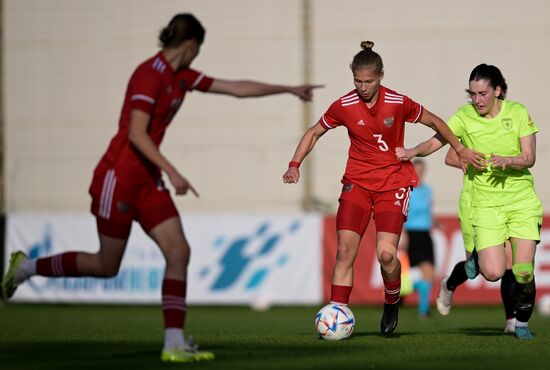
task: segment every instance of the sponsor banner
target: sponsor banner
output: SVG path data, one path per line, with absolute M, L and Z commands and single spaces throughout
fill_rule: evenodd
M 261 307 L 271 304 L 318 304 L 322 299 L 321 249 L 322 219 L 321 215 L 289 216 L 257 215 L 192 215 L 183 217 L 184 228 L 192 249 L 191 258 L 188 274 L 188 303 L 207 304 L 252 304 Z M 50 302 L 130 303 L 159 303 L 165 262 L 158 248 L 136 223 L 132 231 L 119 272 L 116 277 L 104 279 L 92 278 L 47 278 L 35 276 L 19 287 L 14 297 L 15 301 Z M 8 217 L 7 224 L 6 257 L 16 250 L 24 250 L 31 259 L 73 250 L 95 253 L 99 246 L 94 217 L 90 215 L 80 214 L 16 214 Z
M 362 241 L 354 266 L 354 286 L 350 299 L 351 304 L 383 304 L 383 285 L 379 265 L 375 253 L 375 231 L 374 222 L 371 222 Z M 432 236 L 434 243 L 434 251 L 436 274 L 436 282 L 431 293 L 432 303 L 437 298 L 439 283 L 444 276 L 449 275 L 457 262 L 465 259 L 465 253 L 459 223 L 456 217 L 449 216 L 436 218 L 441 228 L 432 230 Z M 500 304 L 500 282 L 489 282 L 479 275 L 475 280 L 469 280 L 458 288 L 453 295 L 453 304 Z M 537 288 L 537 299 L 550 293 L 550 216 L 546 215 L 543 220 L 543 227 L 541 231 L 541 242 L 537 247 L 537 252 L 535 260 L 535 272 Z M 326 217 L 324 221 L 323 251 L 323 293 L 325 302 L 330 300 L 330 292 L 331 276 L 336 254 L 337 244 L 335 217 Z M 416 295 L 412 294 L 404 299 L 408 303 L 416 303 Z
M 250 303 L 260 306 L 273 303 L 280 304 L 319 304 L 322 300 L 321 242 L 322 228 L 322 215 L 303 215 L 295 217 L 283 216 L 274 216 L 236 215 L 234 216 L 198 216 L 184 217 L 184 224 L 190 240 L 194 247 L 190 272 L 189 298 L 195 303 L 222 303 L 227 304 Z

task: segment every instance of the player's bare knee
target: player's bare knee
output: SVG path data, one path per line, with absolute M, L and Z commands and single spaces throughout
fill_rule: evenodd
M 390 253 L 386 251 L 382 251 L 378 256 L 378 261 L 379 259 L 380 264 L 385 265 L 391 265 L 394 260 L 394 256 Z
M 492 282 L 496 282 L 497 281 L 503 276 L 504 272 L 502 269 L 492 268 L 487 268 L 483 270 L 482 269 L 482 274 L 485 278 L 487 280 Z
M 174 263 L 180 265 L 187 265 L 190 257 L 190 250 L 187 246 L 183 246 L 171 248 L 165 251 L 165 256 L 168 263 Z
M 350 243 L 344 242 L 340 242 L 338 246 L 337 252 L 336 261 L 341 263 L 346 262 L 353 261 L 353 260 L 355 253 L 355 247 Z
M 379 252 L 377 257 L 379 262 L 384 266 L 388 266 L 396 263 L 396 258 L 397 260 L 396 254 L 384 249 Z
M 379 262 L 382 266 L 391 266 L 397 264 L 397 246 L 388 241 L 382 240 L 377 241 L 377 258 Z

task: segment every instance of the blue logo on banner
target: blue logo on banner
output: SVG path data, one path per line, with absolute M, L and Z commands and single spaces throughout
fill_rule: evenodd
M 290 235 L 300 228 L 300 221 L 294 221 L 284 232 L 269 232 L 269 223 L 261 223 L 257 230 L 249 235 L 241 236 L 228 240 L 224 236 L 220 236 L 213 242 L 214 248 L 223 250 L 221 257 L 215 263 L 221 267 L 221 271 L 215 278 L 210 288 L 214 291 L 219 291 L 227 289 L 235 285 L 239 278 L 249 269 L 253 262 L 259 263 L 261 266 L 252 271 L 250 276 L 244 283 L 244 289 L 250 291 L 257 289 L 265 280 L 274 268 L 284 266 L 288 260 L 288 256 L 284 253 L 277 257 L 273 260 L 277 253 L 277 249 L 285 235 Z M 205 266 L 200 273 L 201 278 L 206 278 L 212 270 L 212 266 Z M 253 243 L 259 246 L 254 253 L 245 253 Z

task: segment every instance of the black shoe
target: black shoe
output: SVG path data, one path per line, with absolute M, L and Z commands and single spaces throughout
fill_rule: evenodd
M 398 319 L 399 302 L 394 304 L 390 304 L 384 303 L 384 307 L 383 314 L 381 322 L 381 331 L 382 335 L 387 336 L 391 334 L 395 329 L 397 327 Z

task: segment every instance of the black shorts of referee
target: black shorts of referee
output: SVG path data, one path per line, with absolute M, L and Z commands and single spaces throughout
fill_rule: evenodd
M 409 260 L 411 267 L 417 266 L 419 264 L 423 262 L 429 262 L 434 265 L 434 252 L 433 243 L 430 232 L 427 230 L 407 230 L 409 238 L 408 252 L 409 256 Z

